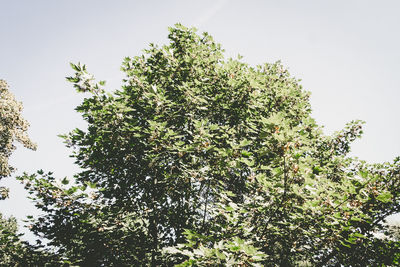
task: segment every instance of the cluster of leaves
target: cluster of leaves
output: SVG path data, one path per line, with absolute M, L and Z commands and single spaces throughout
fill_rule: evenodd
M 58 253 L 75 265 L 122 266 L 212 266 L 219 265 L 252 266 L 293 266 L 302 265 L 325 266 L 347 265 L 358 266 L 399 264 L 399 240 L 375 237 L 378 231 L 385 231 L 387 226 L 382 223 L 387 216 L 400 211 L 400 161 L 382 164 L 370 164 L 348 157 L 350 143 L 362 134 L 361 121 L 350 122 L 343 131 L 327 137 L 310 116 L 309 95 L 279 62 L 252 67 L 236 59 L 224 59 L 223 50 L 208 34 L 197 35 L 194 30 L 177 25 L 170 29 L 169 44 L 162 46 L 151 45 L 142 56 L 125 59 L 122 68 L 126 75 L 121 89 L 111 94 L 103 90 L 104 82 L 96 83 L 84 65 L 72 65 L 76 75 L 67 78 L 79 92 L 91 93 L 77 109 L 88 123 L 87 130 L 76 129 L 64 137 L 66 145 L 74 149 L 73 157 L 82 170 L 71 180 L 58 180 L 50 173 L 40 173 L 21 177 L 36 204 L 45 213 L 32 221 L 32 232 L 49 240 L 49 245 L 57 248 Z
M 0 179 L 4 178 L 10 175 L 15 169 L 9 165 L 9 158 L 14 150 L 16 149 L 15 144 L 17 142 L 30 149 L 35 149 L 36 145 L 31 141 L 27 135 L 28 123 L 21 115 L 22 109 L 22 104 L 16 101 L 9 89 L 7 84 L 4 80 L 0 80 Z M 40 244 L 34 246 L 22 240 L 21 236 L 24 235 L 17 232 L 18 228 L 16 220 L 14 217 L 6 218 L 0 213 L 0 266 L 49 266 L 60 266 L 55 256 L 44 250 L 42 250 Z M 9 188 L 0 187 L 0 200 L 5 200 L 8 196 Z
M 21 259 L 16 257 L 22 257 L 23 253 L 20 252 L 23 251 L 23 247 L 17 233 L 17 224 L 16 219 L 12 217 L 7 219 L 0 214 L 0 262 L 3 264 L 8 264 L 9 266 L 13 266 Z
M 29 244 L 28 242 L 21 239 L 22 235 L 17 232 L 18 226 L 15 217 L 5 218 L 0 214 L 0 266 L 8 267 L 11 266 L 48 266 L 46 267 L 55 266 L 69 266 L 67 265 L 63 265 L 63 260 L 57 258 L 56 254 L 43 248 L 40 244 L 34 245 Z
M 16 101 L 13 95 L 9 90 L 8 85 L 5 80 L 0 80 L 0 179 L 8 176 L 14 171 L 13 167 L 9 165 L 9 157 L 15 149 L 15 142 L 19 142 L 26 147 L 32 149 L 36 148 L 35 144 L 30 140 L 26 133 L 29 125 L 27 121 L 21 116 L 22 108 L 22 104 Z M 8 197 L 8 189 L 0 186 L 0 199 L 4 199 Z

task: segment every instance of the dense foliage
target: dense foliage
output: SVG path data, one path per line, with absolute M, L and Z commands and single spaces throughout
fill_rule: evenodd
M 12 173 L 13 169 L 9 164 L 9 157 L 15 149 L 15 141 L 22 143 L 25 146 L 32 149 L 34 148 L 34 144 L 29 139 L 26 134 L 28 122 L 21 117 L 22 105 L 16 101 L 14 97 L 9 90 L 8 85 L 4 80 L 0 80 L 0 179 L 8 176 Z M 17 233 L 17 224 L 15 218 L 3 218 L 3 216 L 0 212 L 0 265 L 14 265 L 18 260 L 18 255 L 22 255 L 24 253 L 20 253 L 23 249 L 19 236 Z M 0 200 L 3 200 L 8 197 L 9 192 L 8 188 L 0 187 Z
M 0 214 L 0 264 L 6 264 L 13 265 L 19 260 L 13 259 L 19 255 L 24 255 L 21 252 L 22 249 L 19 237 L 17 233 L 17 224 L 16 219 L 12 217 L 7 219 Z
M 0 179 L 8 176 L 13 172 L 14 168 L 9 165 L 9 157 L 15 149 L 15 142 L 19 142 L 24 146 L 31 149 L 35 149 L 35 145 L 28 137 L 26 133 L 29 123 L 21 116 L 22 108 L 22 104 L 16 101 L 13 95 L 9 90 L 8 85 L 5 80 L 0 80 Z M 5 199 L 8 195 L 8 189 L 0 186 L 0 199 Z
M 21 177 L 43 215 L 32 220 L 32 232 L 49 240 L 48 245 L 57 248 L 57 253 L 73 264 L 81 266 L 208 266 L 226 265 L 231 266 L 334 266 L 338 264 L 357 266 L 395 265 L 399 263 L 399 242 L 390 234 L 378 238 L 377 233 L 390 233 L 383 222 L 388 215 L 399 212 L 400 163 L 398 159 L 392 163 L 371 164 L 348 157 L 351 142 L 361 135 L 361 122 L 354 121 L 332 136 L 326 136 L 310 116 L 309 95 L 279 62 L 253 67 L 236 59 L 224 59 L 223 50 L 208 34 L 197 35 L 194 30 L 178 25 L 170 29 L 169 44 L 162 46 L 151 45 L 142 56 L 125 59 L 122 68 L 126 76 L 121 89 L 109 94 L 103 88 L 104 82 L 96 83 L 84 65 L 72 65 L 76 74 L 68 79 L 78 91 L 90 94 L 77 109 L 88 123 L 87 130 L 76 129 L 64 137 L 66 145 L 74 149 L 73 157 L 82 170 L 72 179 L 57 179 L 50 173 L 41 172 Z
M 28 123 L 22 116 L 22 104 L 16 101 L 13 95 L 9 90 L 8 84 L 4 80 L 0 80 L 0 179 L 10 176 L 15 169 L 9 164 L 9 157 L 16 148 L 15 143 L 17 142 L 30 149 L 36 149 L 35 144 L 31 141 L 27 135 Z M 0 266 L 32 266 L 38 264 L 42 266 L 47 262 L 51 262 L 52 258 L 45 254 L 42 250 L 38 250 L 38 246 L 34 247 L 21 239 L 22 234 L 17 233 L 18 228 L 16 220 L 14 217 L 6 218 L 0 213 Z M 4 200 L 8 197 L 9 189 L 5 187 L 0 187 L 0 200 Z
M 40 244 L 32 245 L 22 239 L 23 234 L 17 233 L 18 227 L 15 217 L 5 218 L 0 214 L 0 267 L 21 266 L 62 266 L 63 260 L 58 259 L 56 255 L 48 251 L 44 250 Z

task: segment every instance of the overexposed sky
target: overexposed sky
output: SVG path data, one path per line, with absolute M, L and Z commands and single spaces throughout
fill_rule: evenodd
M 73 74 L 68 62 L 83 62 L 98 79 L 106 80 L 109 89 L 118 88 L 123 77 L 119 70 L 124 56 L 137 56 L 150 42 L 159 44 L 167 42 L 168 28 L 178 22 L 188 26 L 196 26 L 200 32 L 207 31 L 225 48 L 228 56 L 242 55 L 244 61 L 253 65 L 280 60 L 312 95 L 313 115 L 328 133 L 341 129 L 345 123 L 355 119 L 366 120 L 364 138 L 355 142 L 352 154 L 371 162 L 391 161 L 395 157 L 400 155 L 400 104 L 400 28 L 400 1 L 337 0 L 333 1 L 311 0 L 245 0 L 168 1 L 88 0 L 0 0 L 0 78 L 7 80 L 16 98 L 24 104 L 24 116 L 31 124 L 30 137 L 38 143 L 38 151 L 32 152 L 20 147 L 12 157 L 12 162 L 18 169 L 17 175 L 25 171 L 32 173 L 39 169 L 53 172 L 59 177 L 70 176 L 78 171 L 58 135 L 85 125 L 74 109 L 85 96 L 76 93 L 64 77 Z M 28 201 L 21 185 L 9 178 L 0 183 L 11 187 L 11 198 L 0 202 L 0 211 L 6 215 L 13 215 L 20 219 L 36 212 Z

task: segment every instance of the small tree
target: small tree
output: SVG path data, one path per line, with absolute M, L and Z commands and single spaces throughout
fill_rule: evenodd
M 37 146 L 28 138 L 27 131 L 29 124 L 22 116 L 22 104 L 16 101 L 13 95 L 9 90 L 7 83 L 3 80 L 0 80 L 0 179 L 10 176 L 15 169 L 9 163 L 9 158 L 16 148 L 14 143 L 18 142 L 27 148 L 35 150 Z M 26 242 L 21 239 L 22 234 L 17 233 L 18 226 L 15 217 L 4 218 L 0 211 L 0 266 L 43 266 L 47 263 L 51 263 L 54 259 L 49 255 Z M 5 187 L 0 187 L 0 200 L 7 198 L 9 190 Z
M 153 45 L 141 56 L 125 59 L 122 68 L 126 75 L 122 88 L 111 94 L 102 89 L 104 82 L 96 83 L 84 66 L 71 64 L 76 74 L 68 78 L 79 92 L 91 93 L 77 109 L 88 123 L 88 130 L 77 129 L 64 137 L 68 146 L 74 148 L 73 156 L 82 170 L 71 183 L 66 179 L 57 182 L 50 172 L 23 177 L 37 205 L 46 213 L 33 222 L 33 232 L 49 239 L 49 244 L 59 248 L 59 252 L 75 264 L 111 266 L 144 265 L 158 266 L 178 264 L 198 266 L 233 265 L 287 266 L 304 264 L 320 266 L 341 264 L 354 265 L 396 264 L 399 256 L 398 243 L 375 239 L 374 232 L 386 226 L 380 222 L 388 215 L 399 211 L 399 162 L 372 165 L 347 156 L 351 142 L 361 135 L 361 121 L 350 122 L 344 130 L 330 136 L 325 136 L 310 115 L 309 95 L 279 62 L 252 67 L 236 59 L 224 59 L 221 47 L 206 33 L 199 37 L 194 30 L 179 25 L 170 29 L 169 44 L 161 47 Z
M 46 251 L 38 249 L 41 246 L 34 246 L 25 241 L 21 239 L 22 234 L 17 233 L 18 227 L 17 222 L 14 217 L 4 218 L 0 212 L 0 266 L 4 267 L 13 266 L 62 266 L 60 260 L 56 260 L 56 256 L 51 254 Z
M 34 143 L 29 138 L 26 133 L 29 125 L 27 121 L 21 116 L 22 108 L 22 104 L 16 101 L 9 89 L 7 84 L 4 80 L 0 80 L 0 179 L 8 176 L 13 172 L 14 168 L 9 165 L 9 157 L 15 149 L 15 142 L 19 142 L 24 146 L 30 149 L 35 149 L 36 147 Z M 8 195 L 8 189 L 0 186 L 0 199 L 5 199 Z

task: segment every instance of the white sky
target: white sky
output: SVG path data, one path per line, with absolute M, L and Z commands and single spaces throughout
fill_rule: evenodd
M 119 70 L 123 57 L 138 55 L 151 42 L 160 44 L 166 42 L 168 33 L 167 27 L 179 22 L 187 26 L 197 26 L 200 32 L 207 31 L 225 48 L 229 56 L 243 55 L 244 61 L 254 65 L 279 60 L 298 78 L 305 89 L 312 92 L 313 115 L 328 133 L 341 129 L 345 123 L 355 119 L 361 119 L 367 122 L 363 139 L 356 141 L 352 154 L 371 162 L 391 161 L 394 157 L 400 155 L 400 125 L 398 117 L 400 113 L 400 30 L 400 1 L 337 0 L 333 1 L 311 0 L 294 1 L 276 0 L 264 1 L 246 0 L 198 1 L 182 0 L 178 1 L 68 0 L 53 1 L 49 0 L 1 0 L 0 5 L 0 78 L 7 80 L 16 98 L 24 104 L 24 116 L 31 123 L 30 136 L 38 145 L 39 149 L 35 153 L 19 147 L 12 158 L 12 162 L 18 169 L 17 175 L 25 171 L 32 173 L 39 169 L 53 172 L 59 177 L 69 176 L 78 171 L 58 135 L 66 133 L 76 127 L 84 127 L 84 123 L 74 109 L 82 98 L 63 77 L 73 74 L 68 63 L 81 61 L 98 79 L 106 80 L 110 89 L 119 87 L 123 76 Z M 0 211 L 6 215 L 13 215 L 20 219 L 36 212 L 27 199 L 22 187 L 11 177 L 0 182 L 11 188 L 11 198 L 0 202 Z

